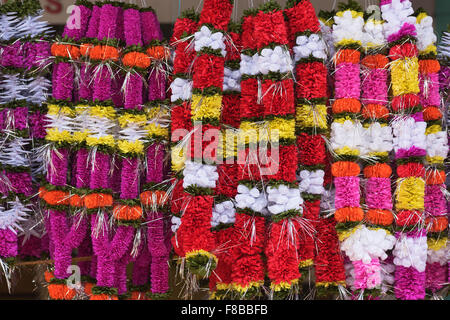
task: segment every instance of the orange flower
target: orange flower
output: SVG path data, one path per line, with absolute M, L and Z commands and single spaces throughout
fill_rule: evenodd
M 149 47 L 146 51 L 148 55 L 151 59 L 159 60 L 167 58 L 169 54 L 168 50 L 163 46 L 151 46 L 153 47 Z
M 40 187 L 38 193 L 39 198 L 43 199 L 44 195 L 48 192 L 47 191 L 45 187 Z
M 55 191 L 49 191 L 44 194 L 43 195 L 42 199 L 48 203 L 48 204 L 53 205 L 69 205 L 69 193 L 63 191 L 57 190 L 53 190 Z
M 49 282 L 54 278 L 54 274 L 53 273 L 49 271 L 45 271 L 44 274 L 44 278 L 47 283 L 51 283 Z
M 434 170 L 426 173 L 426 184 L 429 185 L 435 185 L 442 184 L 445 182 L 446 178 L 445 171 Z
M 146 191 L 142 193 L 141 192 L 140 198 L 142 203 L 146 206 L 159 205 L 163 205 L 166 199 L 166 192 L 164 191 Z
M 429 232 L 441 232 L 447 229 L 448 227 L 448 218 L 444 216 L 440 216 L 438 217 L 427 217 L 426 219 L 426 223 L 428 227 Z
M 84 285 L 84 291 L 86 295 L 91 296 L 92 294 L 92 289 L 94 286 L 94 284 L 90 282 L 86 282 L 82 284 Z
M 150 65 L 150 58 L 146 54 L 139 52 L 129 52 L 123 56 L 122 61 L 124 65 L 129 67 L 133 67 L 135 66 L 143 69 L 147 69 Z
M 143 292 L 136 291 L 132 291 L 131 294 L 131 298 L 130 296 L 129 300 L 148 300 L 145 293 Z
M 100 60 L 104 61 L 109 60 L 117 61 L 119 57 L 119 53 L 117 48 L 110 46 L 104 45 L 97 45 L 90 50 L 90 55 L 91 59 L 96 60 Z
M 354 162 L 346 161 L 340 161 L 332 164 L 332 172 L 333 176 L 337 177 L 356 176 L 360 173 L 360 169 L 359 165 Z
M 84 203 L 87 209 L 93 209 L 103 207 L 107 207 L 112 206 L 113 202 L 112 196 L 110 194 L 94 193 L 92 194 L 86 195 L 84 198 Z
M 69 200 L 70 202 L 70 206 L 79 208 L 84 206 L 84 202 L 83 198 L 76 194 L 72 194 L 74 195 L 71 195 Z
M 360 112 L 361 108 L 361 104 L 359 100 L 352 98 L 344 98 L 342 99 L 338 99 L 333 103 L 332 110 L 334 114 L 337 114 L 347 112 L 356 113 Z
M 335 216 L 335 220 L 339 223 L 351 222 L 355 222 L 362 221 L 364 217 L 364 213 L 362 209 L 358 207 L 359 208 L 349 207 L 344 207 L 346 208 L 337 209 L 334 215 Z
M 392 175 L 392 170 L 390 166 L 384 163 L 377 163 L 377 164 L 365 167 L 364 170 L 364 174 L 366 178 L 388 178 Z
M 424 74 L 431 74 L 438 73 L 440 69 L 440 64 L 437 60 L 433 59 L 428 59 L 430 60 L 420 60 L 419 63 L 419 73 Z
M 430 106 L 425 108 L 423 114 L 425 122 L 426 121 L 440 120 L 442 117 L 443 116 L 442 113 L 438 107 L 432 106 Z
M 368 104 L 363 108 L 362 113 L 362 114 L 365 119 L 387 119 L 389 116 L 389 111 L 385 106 L 374 104 Z
M 143 211 L 141 207 L 139 206 L 115 205 L 113 212 L 113 216 L 118 220 L 129 221 L 138 220 L 142 217 Z
M 88 56 L 90 52 L 91 49 L 94 48 L 94 45 L 87 43 L 85 44 L 81 44 L 80 49 L 80 51 L 81 55 L 86 56 Z
M 51 52 L 53 56 L 70 58 L 75 60 L 79 58 L 80 56 L 80 49 L 76 46 L 71 45 L 69 44 L 65 44 L 53 43 L 51 48 Z
M 369 209 L 366 213 L 366 220 L 371 223 L 376 225 L 387 226 L 392 224 L 394 220 L 394 216 L 393 216 L 392 212 L 388 211 L 389 210 L 373 209 Z
M 71 300 L 75 297 L 76 293 L 77 292 L 73 289 L 68 288 L 68 286 L 64 284 L 49 284 L 48 286 L 48 290 L 50 298 L 54 300 Z
M 370 69 L 382 69 L 386 68 L 387 64 L 389 63 L 389 59 L 385 56 L 380 54 L 375 54 L 377 55 L 369 55 L 363 58 L 361 63 L 365 66 Z
M 342 63 L 348 63 L 359 64 L 360 62 L 360 52 L 356 50 L 352 49 L 343 49 L 338 51 L 338 52 L 335 56 L 335 65 L 338 65 Z
M 102 294 L 98 294 L 100 295 L 91 295 L 90 300 L 118 300 L 118 297 L 114 295 Z

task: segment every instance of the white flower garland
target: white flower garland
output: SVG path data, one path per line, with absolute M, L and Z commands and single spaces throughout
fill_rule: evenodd
M 216 181 L 218 180 L 219 176 L 217 172 L 217 167 L 213 165 L 207 165 L 191 161 L 185 161 L 185 167 L 183 171 L 184 178 L 183 182 L 183 186 L 185 189 L 190 186 L 197 186 L 205 188 L 216 188 Z

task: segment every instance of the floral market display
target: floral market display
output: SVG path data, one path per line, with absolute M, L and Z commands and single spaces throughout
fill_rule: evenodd
M 404 300 L 445 299 L 449 289 L 448 202 L 448 99 L 450 72 L 450 36 L 445 31 L 438 46 L 432 17 L 408 0 L 383 0 L 365 7 L 351 0 L 317 13 L 311 0 L 268 1 L 255 5 L 249 3 L 240 18 L 234 0 L 203 0 L 198 7 L 179 12 L 166 42 L 154 8 L 129 2 L 76 0 L 61 36 L 53 36 L 37 0 L 8 1 L 0 7 L 0 265 L 10 290 L 22 265 L 44 265 L 38 272 L 43 281 L 38 282 L 51 300 L 152 300 L 161 299 L 278 300 L 330 299 L 349 300 Z

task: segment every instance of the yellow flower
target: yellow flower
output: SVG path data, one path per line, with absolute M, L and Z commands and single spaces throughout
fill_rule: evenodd
M 146 123 L 147 119 L 146 115 L 138 115 L 126 113 L 120 116 L 119 116 L 118 120 L 120 127 L 125 128 L 128 124 L 132 124 L 132 123 L 140 125 L 144 125 Z
M 290 282 L 285 282 L 283 281 L 277 284 L 271 283 L 270 287 L 271 287 L 272 290 L 277 292 L 283 290 L 288 290 L 293 286 L 297 284 L 298 284 L 299 280 L 297 279 L 295 279 Z
M 222 130 L 221 132 L 220 141 L 219 139 L 217 154 L 218 158 L 224 157 L 222 158 L 225 159 L 232 157 L 235 157 L 237 154 L 237 144 L 239 131 L 237 130 L 227 129 L 229 130 Z
M 243 121 L 240 126 L 239 134 L 238 139 L 238 144 L 242 144 L 257 143 L 259 140 L 260 136 L 263 136 L 263 131 L 264 122 L 257 122 Z
M 422 54 L 428 54 L 432 53 L 437 54 L 437 49 L 435 45 L 433 44 L 429 44 L 431 45 L 428 45 L 425 49 L 420 52 Z
M 359 40 L 349 39 L 343 39 L 336 43 L 337 46 L 343 46 L 356 45 L 354 44 L 361 46 L 362 44 L 363 43 Z
M 344 13 L 345 12 L 350 11 L 352 15 L 353 20 L 354 19 L 359 17 L 363 17 L 363 13 L 361 12 L 360 12 L 353 10 L 346 10 L 344 11 L 338 11 L 336 14 L 336 16 L 343 17 Z
M 85 140 L 88 136 L 89 135 L 89 131 L 86 130 L 82 132 L 74 132 L 73 135 L 73 142 L 77 143 L 81 143 L 81 142 L 85 141 Z
M 441 125 L 437 124 L 430 126 L 426 128 L 425 134 L 427 135 L 435 133 L 442 131 L 442 129 Z
M 428 16 L 426 12 L 421 12 L 416 18 L 416 23 L 420 24 L 422 20 L 423 19 Z
M 181 145 L 177 145 L 171 148 L 171 157 L 172 169 L 174 172 L 178 172 L 184 169 L 185 161 L 184 149 Z
M 301 128 L 309 127 L 307 128 L 317 127 L 323 129 L 327 129 L 327 107 L 324 105 L 303 105 L 296 108 L 296 117 L 297 125 Z
M 119 140 L 117 144 L 120 152 L 124 153 L 125 154 L 143 154 L 144 152 L 144 145 L 142 141 L 137 140 L 133 142 L 128 141 L 124 140 Z
M 195 256 L 202 255 L 207 257 L 210 259 L 215 261 L 217 265 L 218 259 L 214 254 L 213 254 L 209 252 L 202 249 L 198 250 L 194 250 L 189 252 L 185 254 L 185 258 L 188 259 Z
M 146 129 L 147 131 L 149 136 L 155 137 L 161 137 L 167 139 L 168 139 L 169 133 L 169 128 L 166 128 L 159 125 L 155 123 L 152 123 L 148 125 L 147 124 Z
M 357 149 L 353 149 L 347 146 L 345 146 L 345 147 L 337 149 L 334 150 L 335 153 L 339 155 L 345 155 L 358 156 L 360 153 L 361 152 Z
M 222 96 L 217 94 L 212 96 L 197 95 L 193 94 L 192 99 L 191 107 L 192 113 L 192 120 L 200 121 L 207 118 L 212 119 L 220 119 L 222 102 Z
M 91 106 L 93 107 L 89 108 L 89 115 L 101 118 L 115 119 L 116 115 L 116 110 L 111 106 Z
M 410 93 L 416 94 L 420 92 L 418 75 L 419 73 L 419 66 L 417 57 L 410 58 L 409 56 L 404 59 L 400 59 L 396 60 L 391 63 L 391 75 L 392 87 L 394 96 L 398 96 Z
M 396 208 L 398 210 L 423 210 L 424 208 L 425 183 L 424 179 L 416 177 L 410 177 L 406 178 L 401 178 L 397 180 L 396 201 L 397 199 Z
M 430 164 L 443 164 L 445 159 L 445 158 L 439 156 L 429 157 L 431 156 L 426 156 L 426 161 Z
M 112 147 L 116 146 L 115 145 L 114 137 L 111 135 L 107 135 L 102 137 L 97 138 L 97 137 L 88 136 L 86 139 L 86 144 L 89 146 L 97 146 L 102 145 Z
M 71 143 L 72 141 L 72 136 L 70 132 L 65 130 L 64 131 L 60 131 L 56 128 L 50 128 L 48 129 L 47 130 L 47 134 L 45 139 L 49 141 L 56 142 L 66 142 Z
M 269 135 L 271 138 L 271 142 L 272 140 L 273 134 L 279 133 L 278 134 L 279 139 L 294 139 L 296 138 L 295 131 L 295 119 L 294 119 L 273 118 L 275 119 L 268 121 L 268 125 Z
M 299 268 L 303 268 L 311 266 L 315 263 L 314 262 L 312 259 L 306 259 L 308 260 L 300 261 L 299 266 Z
M 235 283 L 233 283 L 231 284 L 231 288 L 235 291 L 236 291 L 242 294 L 246 293 L 252 288 L 260 288 L 263 284 L 265 282 L 261 281 L 255 281 L 251 282 L 247 285 L 243 286 L 239 284 Z
M 46 112 L 50 115 L 66 115 L 70 117 L 74 117 L 75 115 L 75 110 L 72 108 L 68 106 L 64 106 L 52 104 L 50 104 L 46 107 L 48 107 L 48 112 Z
M 447 241 L 448 241 L 447 237 L 437 239 L 429 238 L 428 237 L 427 242 L 428 250 L 438 251 L 439 250 L 446 247 L 447 245 Z

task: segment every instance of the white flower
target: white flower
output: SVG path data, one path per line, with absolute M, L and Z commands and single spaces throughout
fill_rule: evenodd
M 224 68 L 224 76 L 223 91 L 227 91 L 227 90 L 240 92 L 241 88 L 240 89 L 241 74 L 240 70 L 232 70 L 228 68 Z
M 365 143 L 361 147 L 361 154 L 366 155 L 373 152 L 390 152 L 393 148 L 393 141 L 392 128 L 389 126 L 382 126 L 377 121 L 369 126 L 369 128 L 364 128 L 364 134 L 363 138 Z
M 233 201 L 228 200 L 220 203 L 217 203 L 214 207 L 212 211 L 212 218 L 211 223 L 212 227 L 215 227 L 221 223 L 223 224 L 227 224 L 234 223 L 235 221 L 235 214 L 236 212 Z
M 323 183 L 324 181 L 324 171 L 322 170 L 310 171 L 306 170 L 302 170 L 297 177 L 298 182 L 299 180 L 299 189 L 301 193 L 304 192 L 312 194 L 322 194 L 324 191 Z
M 431 157 L 441 157 L 445 159 L 447 156 L 449 150 L 447 132 L 443 131 L 438 131 L 440 132 L 433 133 L 426 135 L 426 145 L 427 155 Z
M 262 192 L 256 188 L 249 189 L 244 185 L 238 185 L 237 189 L 238 193 L 235 198 L 236 203 L 236 207 L 242 209 L 248 208 L 254 211 L 263 214 L 268 214 L 267 208 L 267 204 L 266 193 Z
M 394 149 L 396 153 L 400 149 L 409 149 L 413 146 L 426 150 L 426 140 L 425 131 L 427 126 L 426 122 L 421 121 L 417 122 L 411 117 L 397 117 L 392 121 L 392 125 L 394 137 L 393 139 Z
M 401 236 L 397 241 L 395 247 L 393 251 L 394 259 L 394 264 L 398 266 L 410 267 L 414 267 L 418 272 L 424 272 L 426 267 L 427 255 L 427 240 L 426 236 L 418 237 L 409 237 L 405 235 L 401 235 Z
M 331 140 L 332 149 L 335 150 L 346 147 L 359 150 L 363 148 L 363 128 L 360 122 L 354 122 L 350 120 L 347 120 L 343 123 L 333 122 L 331 126 Z
M 318 59 L 327 59 L 325 44 L 323 40 L 316 34 L 312 34 L 308 37 L 303 35 L 297 37 L 296 42 L 297 45 L 293 47 L 295 57 L 294 59 L 296 62 L 303 58 L 307 58 L 311 55 Z
M 207 165 L 200 163 L 189 161 L 185 161 L 185 167 L 183 171 L 184 178 L 183 181 L 183 187 L 186 188 L 190 186 L 194 186 L 194 185 L 205 188 L 216 188 L 216 182 L 218 179 L 217 167 L 212 165 Z
M 373 230 L 369 229 L 364 226 L 360 226 L 347 238 L 341 243 L 341 250 L 345 252 L 351 261 L 361 261 L 366 264 L 370 263 L 372 259 L 377 258 L 384 260 L 387 258 L 386 252 L 391 249 L 392 249 L 395 243 L 395 237 L 388 234 L 384 229 Z
M 171 97 L 171 101 L 174 102 L 179 99 L 186 101 L 191 99 L 192 95 L 192 81 L 185 79 L 179 78 L 175 78 L 173 82 L 172 82 L 170 86 L 172 93 Z
M 333 34 L 332 32 L 334 43 L 337 43 L 345 39 L 351 39 L 357 41 L 363 41 L 363 34 L 364 18 L 360 17 L 353 18 L 350 9 L 343 12 L 342 17 L 336 16 L 334 17 Z
M 300 194 L 300 190 L 296 188 L 290 188 L 284 185 L 280 185 L 279 187 L 273 187 L 269 186 L 266 190 L 268 195 L 267 199 L 268 201 L 268 209 L 270 214 L 274 215 L 282 213 L 291 210 L 301 210 L 302 208 L 303 200 Z
M 194 34 L 194 47 L 196 52 L 200 51 L 204 48 L 210 48 L 214 50 L 220 50 L 223 57 L 227 56 L 226 55 L 226 46 L 224 40 L 224 35 L 220 32 L 212 33 L 210 29 L 206 26 L 202 26 L 200 30 Z
M 270 72 L 277 72 L 284 73 L 292 71 L 293 67 L 293 63 L 290 55 L 288 50 L 285 49 L 280 46 L 276 46 L 274 49 L 266 48 L 262 50 L 258 58 L 257 64 L 259 68 L 259 72 L 263 74 L 267 74 Z

